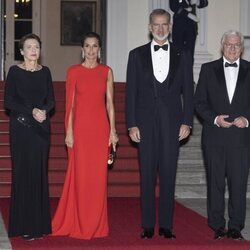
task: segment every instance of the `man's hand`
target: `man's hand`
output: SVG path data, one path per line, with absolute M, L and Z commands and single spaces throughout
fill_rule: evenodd
M 129 135 L 132 141 L 138 143 L 140 142 L 140 132 L 138 127 L 133 127 L 129 128 Z
M 180 128 L 179 135 L 179 141 L 180 141 L 188 137 L 190 133 L 190 127 L 187 125 L 182 124 Z
M 248 121 L 245 117 L 241 116 L 236 118 L 235 118 L 232 124 L 239 128 L 244 128 L 248 126 Z
M 232 122 L 228 122 L 224 120 L 230 116 L 226 115 L 219 115 L 218 117 L 217 115 L 216 123 L 219 127 L 228 128 L 232 126 L 233 124 Z

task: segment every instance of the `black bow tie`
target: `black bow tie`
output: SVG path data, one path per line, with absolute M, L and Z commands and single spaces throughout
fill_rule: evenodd
M 161 46 L 158 45 L 154 45 L 154 51 L 157 51 L 161 48 L 166 51 L 168 50 L 168 46 L 169 45 L 165 44 Z
M 227 62 L 225 63 L 225 67 L 237 67 L 238 66 L 236 62 L 231 64 Z

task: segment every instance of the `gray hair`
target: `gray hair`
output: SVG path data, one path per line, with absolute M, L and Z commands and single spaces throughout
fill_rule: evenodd
M 153 18 L 155 16 L 161 15 L 165 15 L 167 18 L 170 24 L 171 17 L 170 13 L 164 9 L 154 9 L 151 13 L 149 17 L 149 23 L 152 24 Z
M 223 46 L 226 38 L 227 36 L 234 35 L 240 37 L 241 45 L 243 51 L 244 45 L 244 37 L 241 32 L 234 30 L 228 30 L 230 31 L 226 31 L 223 35 L 221 39 L 221 48 L 223 51 Z

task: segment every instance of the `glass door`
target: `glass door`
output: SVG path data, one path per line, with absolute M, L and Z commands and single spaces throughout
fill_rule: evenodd
M 22 58 L 21 53 L 20 55 L 18 44 L 21 37 L 26 34 L 31 33 L 35 33 L 40 36 L 39 22 L 40 24 L 40 14 L 39 10 L 40 0 L 4 0 L 4 39 L 5 59 L 4 57 L 5 63 L 5 76 L 8 71 L 10 66 L 19 62 Z

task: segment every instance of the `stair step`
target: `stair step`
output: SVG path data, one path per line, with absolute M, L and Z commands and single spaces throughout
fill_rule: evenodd
M 126 83 L 114 83 L 114 99 L 116 119 L 116 127 L 119 137 L 119 141 L 116 158 L 112 169 L 108 171 L 108 195 L 111 197 L 138 197 L 140 193 L 139 168 L 138 151 L 136 145 L 132 143 L 129 137 L 125 122 L 125 93 Z M 202 127 L 198 119 L 194 117 L 192 133 L 191 137 L 181 145 L 178 163 L 176 186 L 176 197 L 198 197 L 206 195 L 206 182 L 205 171 L 201 148 L 201 135 Z M 61 81 L 53 82 L 56 103 L 54 114 L 51 118 L 51 142 L 50 155 L 48 163 L 48 168 L 50 196 L 57 197 L 61 195 L 63 185 L 67 168 L 67 150 L 64 144 L 65 134 L 64 122 L 65 110 L 65 82 Z M 8 197 L 10 194 L 11 170 L 11 161 L 9 149 L 9 118 L 6 114 L 3 101 L 4 97 L 4 84 L 0 82 L 0 197 Z M 156 190 L 157 195 L 159 190 L 157 185 Z
M 61 168 L 66 170 L 67 164 L 67 157 L 50 157 L 48 161 L 48 168 L 50 169 L 51 167 L 56 168 Z M 11 158 L 8 154 L 8 156 L 0 156 L 0 170 L 5 169 L 11 169 Z

